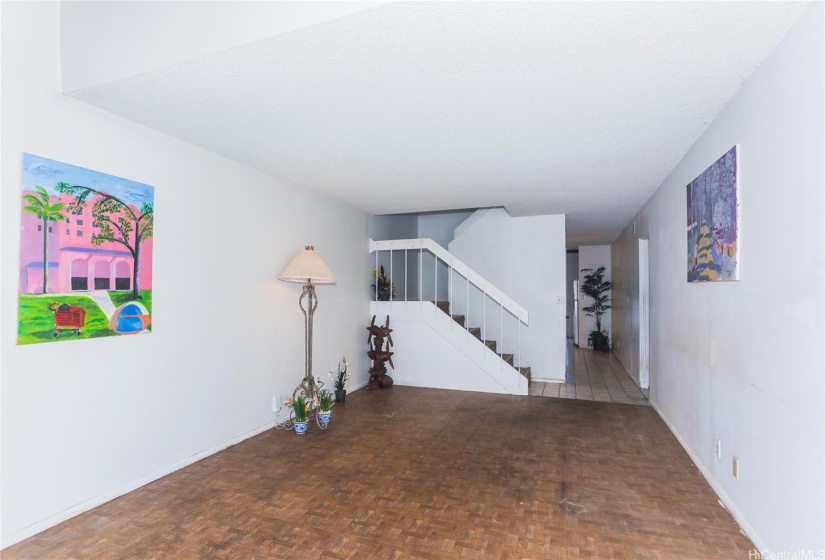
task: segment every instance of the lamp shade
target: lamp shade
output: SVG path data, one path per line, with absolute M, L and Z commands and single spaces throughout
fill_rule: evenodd
M 287 266 L 279 276 L 280 280 L 288 282 L 301 283 L 306 283 L 311 281 L 314 284 L 330 284 L 335 282 L 334 276 L 319 254 L 315 252 L 313 246 L 306 246 L 304 250 L 298 253 Z

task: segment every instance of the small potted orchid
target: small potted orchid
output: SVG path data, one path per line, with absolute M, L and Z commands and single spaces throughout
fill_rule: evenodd
M 382 265 L 379 267 L 373 269 L 373 276 L 375 280 L 375 283 L 371 285 L 376 294 L 376 301 L 389 301 L 396 295 L 396 291 L 391 279 L 386 274 L 384 266 Z
M 329 374 L 331 380 L 333 380 L 335 388 L 335 402 L 344 402 L 346 395 L 345 384 L 349 377 L 348 368 L 349 364 L 344 356 L 343 358 L 343 368 L 340 361 L 335 367 L 330 369 Z
M 288 397 L 285 404 L 290 407 L 293 411 L 295 419 L 294 424 L 294 429 L 297 434 L 305 434 L 307 430 L 310 405 L 305 396 L 299 393 L 296 397 Z
M 335 402 L 333 398 L 333 394 L 328 390 L 324 389 L 319 394 L 319 422 L 322 424 L 329 424 L 331 416 L 331 409 Z

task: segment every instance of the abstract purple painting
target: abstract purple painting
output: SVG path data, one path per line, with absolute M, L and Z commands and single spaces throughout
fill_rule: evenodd
M 739 145 L 732 148 L 689 184 L 687 188 L 688 282 L 709 282 L 739 280 L 739 194 L 738 159 Z

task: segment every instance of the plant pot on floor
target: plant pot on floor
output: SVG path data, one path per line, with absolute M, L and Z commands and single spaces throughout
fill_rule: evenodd
M 294 429 L 295 433 L 301 435 L 307 433 L 308 421 L 295 421 L 294 425 Z
M 346 390 L 341 389 L 343 390 L 336 390 L 335 393 L 335 398 L 336 402 L 341 402 L 341 403 L 345 402 L 346 394 Z

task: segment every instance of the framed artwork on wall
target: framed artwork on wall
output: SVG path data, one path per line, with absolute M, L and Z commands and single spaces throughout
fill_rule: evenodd
M 736 145 L 687 185 L 687 221 L 688 263 L 687 278 L 688 282 L 713 282 L 739 280 L 740 274 L 740 256 L 739 205 L 740 201 L 739 184 L 739 146 Z
M 154 188 L 148 185 L 29 154 L 23 154 L 18 305 L 18 344 L 26 344 L 147 333 L 151 332 L 153 231 L 154 223 Z

